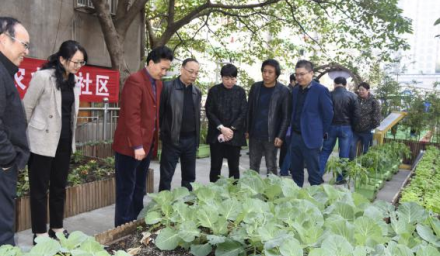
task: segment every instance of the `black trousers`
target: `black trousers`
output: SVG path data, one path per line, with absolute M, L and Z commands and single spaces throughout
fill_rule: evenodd
M 210 182 L 216 182 L 221 174 L 221 170 L 224 158 L 226 158 L 228 162 L 229 172 L 229 177 L 233 177 L 235 179 L 240 179 L 239 164 L 240 153 L 241 147 L 239 146 L 234 146 L 228 145 L 221 143 L 218 142 L 210 144 L 211 161 L 210 178 Z
M 192 135 L 194 136 L 180 137 L 179 146 L 174 145 L 170 142 L 166 141 L 162 141 L 162 150 L 160 164 L 160 174 L 159 191 L 167 190 L 171 190 L 171 184 L 175 171 L 177 163 L 180 157 L 182 181 L 181 179 L 181 186 L 188 188 L 191 192 L 192 188 L 190 183 L 194 182 L 196 178 L 196 153 L 197 149 L 196 140 L 196 136 Z
M 71 139 L 65 139 L 61 138 L 59 142 L 55 157 L 49 157 L 31 153 L 28 165 L 29 176 L 30 194 L 32 233 L 44 233 L 48 230 L 46 228 L 47 218 L 47 192 L 49 188 L 49 202 L 50 228 L 63 228 L 63 222 L 67 179 L 69 170 L 71 154 Z
M 7 170 L 0 169 L 0 228 L 0 246 L 6 244 L 15 245 L 14 239 L 15 229 L 15 204 L 16 192 L 17 176 L 18 170 L 15 165 Z
M 115 227 L 136 220 L 143 207 L 143 199 L 146 192 L 146 182 L 148 174 L 148 170 L 153 149 L 153 146 L 146 157 L 141 162 L 132 157 L 117 153 L 115 153 L 115 167 L 116 189 L 115 216 Z

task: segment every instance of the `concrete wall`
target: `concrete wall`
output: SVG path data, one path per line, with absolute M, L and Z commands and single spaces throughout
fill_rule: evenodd
M 57 51 L 60 45 L 63 41 L 72 39 L 77 41 L 85 47 L 89 56 L 88 64 L 106 67 L 111 67 L 111 63 L 99 22 L 96 15 L 74 10 L 76 0 L 0 0 L 0 16 L 9 16 L 14 17 L 21 21 L 30 33 L 31 48 L 29 57 L 41 59 L 47 59 L 48 56 Z M 143 51 L 143 47 L 144 37 L 143 15 L 139 12 L 139 16 L 132 23 L 127 33 L 124 48 L 127 62 L 131 71 L 135 71 L 140 68 Z

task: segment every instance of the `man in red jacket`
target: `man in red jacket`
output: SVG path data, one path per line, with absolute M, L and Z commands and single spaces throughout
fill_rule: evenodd
M 119 118 L 114 137 L 113 148 L 115 152 L 116 200 L 115 213 L 115 227 L 131 221 L 136 220 L 138 215 L 143 208 L 143 198 L 146 192 L 146 179 L 152 153 L 157 151 L 159 124 L 159 113 L 160 97 L 163 85 L 161 79 L 166 73 L 170 66 L 173 59 L 173 53 L 169 48 L 162 46 L 154 49 L 148 54 L 145 68 L 129 76 L 125 83 L 121 96 Z

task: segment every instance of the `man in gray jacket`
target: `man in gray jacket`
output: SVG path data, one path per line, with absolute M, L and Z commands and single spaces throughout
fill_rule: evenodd
M 18 67 L 23 59 L 29 52 L 29 35 L 25 28 L 18 20 L 8 17 L 0 17 L 0 203 L 1 207 L 0 212 L 0 246 L 6 244 L 15 245 L 14 239 L 15 227 L 15 204 L 17 177 L 18 170 L 24 168 L 27 162 L 29 155 L 29 149 L 26 134 L 26 129 L 27 125 L 24 110 L 17 90 L 14 83 L 14 75 L 18 71 Z

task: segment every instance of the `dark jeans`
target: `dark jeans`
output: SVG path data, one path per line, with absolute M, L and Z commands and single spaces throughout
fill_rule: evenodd
M 308 176 L 309 174 L 308 180 L 311 185 L 320 185 L 323 181 L 319 171 L 319 155 L 320 151 L 319 148 L 313 149 L 307 148 L 301 135 L 293 132 L 291 138 L 291 163 L 292 177 L 296 184 L 300 187 L 302 187 L 304 182 L 304 161 L 307 165 Z
M 285 156 L 283 156 L 284 158 L 280 167 L 280 175 L 283 176 L 289 176 L 289 171 L 291 168 L 291 153 L 290 148 L 291 136 L 286 136 L 285 139 L 284 143 L 282 145 L 282 149 L 280 152 L 280 160 L 281 158 L 281 153 L 284 147 L 285 148 L 287 149 L 287 152 L 285 152 Z
M 210 182 L 216 182 L 221 174 L 221 170 L 223 163 L 223 158 L 226 158 L 228 161 L 229 173 L 229 177 L 233 177 L 235 180 L 240 178 L 239 166 L 240 152 L 241 146 L 233 146 L 217 142 L 210 144 L 211 163 L 210 176 Z
M 326 164 L 330 155 L 332 152 L 337 140 L 338 140 L 339 152 L 339 157 L 340 159 L 344 158 L 348 159 L 349 157 L 351 145 L 353 137 L 353 134 L 351 126 L 344 126 L 332 125 L 329 130 L 328 135 L 328 139 L 324 140 L 322 149 L 319 157 L 320 161 L 320 173 L 323 177 L 325 170 Z M 338 175 L 337 180 L 342 180 L 342 175 Z
M 146 192 L 146 181 L 148 173 L 148 170 L 153 149 L 151 147 L 149 154 L 141 161 L 136 160 L 134 157 L 123 155 L 116 152 L 115 155 L 115 168 L 116 190 L 115 219 L 115 227 L 136 220 L 143 207 L 143 199 Z
M 363 154 L 365 154 L 368 150 L 372 143 L 373 135 L 371 132 L 360 133 L 354 132 L 352 141 L 351 146 L 349 158 L 352 160 L 357 156 L 357 145 L 360 140 L 361 143 L 361 149 Z
M 280 151 L 278 164 L 279 168 L 282 168 L 283 162 L 284 164 L 284 159 L 286 159 L 286 156 L 288 156 L 288 152 L 290 143 L 290 136 L 286 136 L 284 141 L 283 142 L 282 146 L 280 147 Z M 290 157 L 287 157 L 288 158 Z
M 261 160 L 263 155 L 265 156 L 266 165 L 267 169 L 267 174 L 272 173 L 277 175 L 277 167 L 276 163 L 277 149 L 275 146 L 273 141 L 263 140 L 250 137 L 249 142 L 249 147 L 250 169 L 259 172 Z
M 31 220 L 33 233 L 45 233 L 47 230 L 46 226 L 47 220 L 47 192 L 49 188 L 49 205 L 50 227 L 56 229 L 63 228 L 63 223 L 67 180 L 69 171 L 71 154 L 71 138 L 60 139 L 55 156 L 51 157 L 31 153 L 28 165 L 30 192 Z
M 196 137 L 194 134 L 193 136 L 181 137 L 178 146 L 173 145 L 171 142 L 166 141 L 162 141 L 162 150 L 160 164 L 160 178 L 159 191 L 167 190 L 171 190 L 171 183 L 176 167 L 179 158 L 180 158 L 182 179 L 181 186 L 188 188 L 191 192 L 192 188 L 190 183 L 195 181 L 196 176 L 195 172 L 196 162 Z
M 15 204 L 16 192 L 17 176 L 18 170 L 15 165 L 6 170 L 0 169 L 0 208 L 1 206 L 0 215 L 0 246 L 8 244 L 15 245 L 14 237 L 15 231 Z

